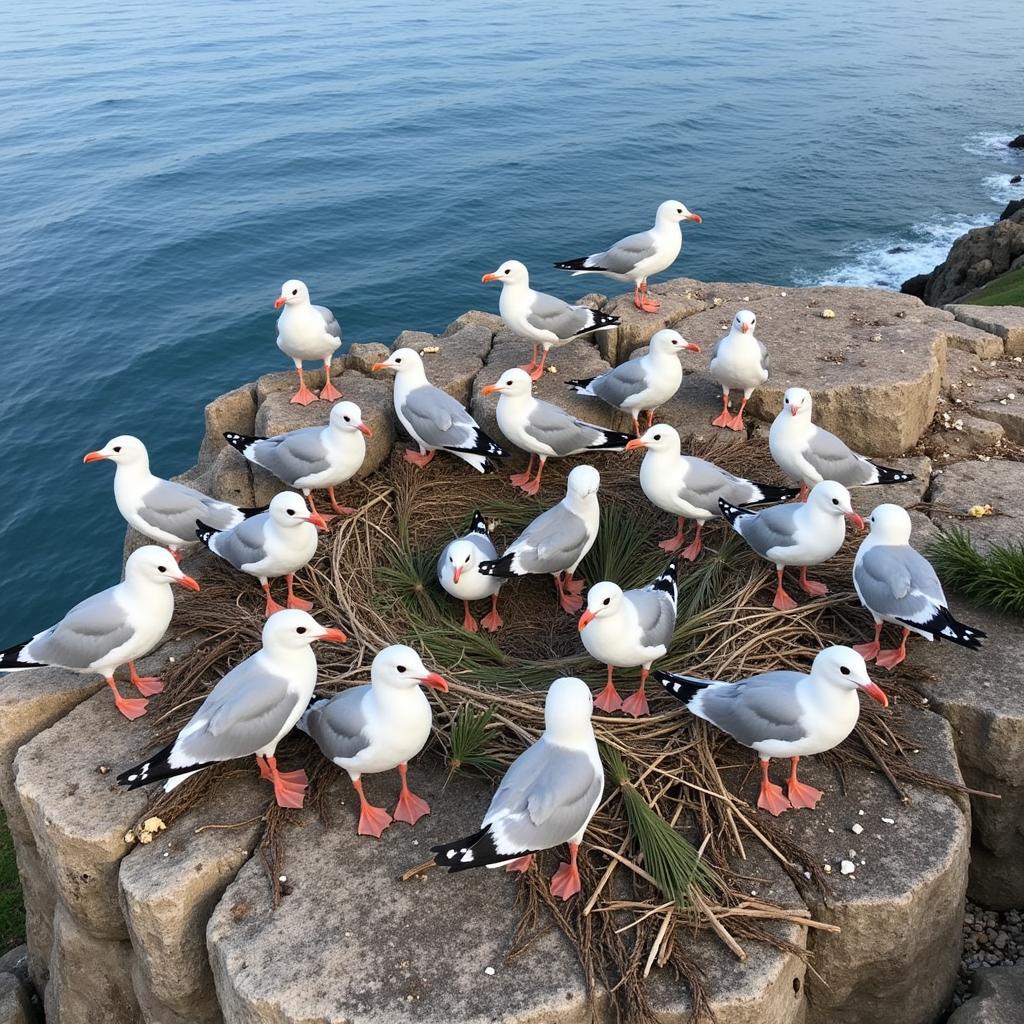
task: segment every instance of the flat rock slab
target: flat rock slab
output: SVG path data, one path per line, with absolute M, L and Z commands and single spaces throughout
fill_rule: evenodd
M 1019 963 L 1011 966 L 1000 966 L 979 971 L 975 974 L 972 986 L 973 996 L 950 1016 L 947 1024 L 1019 1024 L 1024 1016 L 1024 964 Z
M 683 277 L 650 284 L 648 293 L 662 305 L 656 313 L 645 313 L 635 308 L 631 291 L 612 298 L 603 310 L 607 313 L 621 317 L 616 331 L 601 332 L 600 343 L 604 357 L 614 364 L 620 363 L 629 357 L 634 350 L 648 344 L 654 333 L 667 327 L 679 328 L 690 341 L 697 340 L 689 336 L 689 324 L 682 330 L 681 323 L 707 307 L 703 284 L 696 280 Z
M 968 304 L 949 304 L 943 308 L 952 313 L 958 321 L 1004 339 L 1005 354 L 1010 356 L 1024 355 L 1024 308 L 1017 306 L 983 306 Z
M 1018 544 L 1024 536 L 1024 463 L 998 459 L 986 461 L 966 461 L 950 465 L 934 474 L 931 499 L 937 507 L 931 514 L 934 522 L 941 527 L 960 526 L 968 530 L 975 545 L 984 551 L 992 544 Z M 968 515 L 969 508 L 990 504 L 997 514 L 976 518 Z

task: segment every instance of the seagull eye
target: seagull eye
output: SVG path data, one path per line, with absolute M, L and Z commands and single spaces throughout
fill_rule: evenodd
M 298 635 L 304 635 L 307 631 L 306 627 L 302 626 L 295 628 Z
M 839 501 L 836 497 L 832 499 L 832 504 L 837 506 L 839 505 Z
M 116 453 L 120 453 L 122 449 L 121 450 L 121 446 L 115 446 L 112 450 Z
M 508 275 L 510 272 L 510 268 L 506 268 L 504 272 L 505 275 Z
M 661 435 L 659 433 L 658 435 L 654 435 L 654 436 L 653 440 L 658 441 L 662 440 L 661 439 Z
M 293 289 L 292 294 L 293 296 L 297 296 L 298 292 L 297 289 Z
M 296 514 L 295 513 L 294 509 L 288 509 L 286 513 L 290 516 L 294 516 Z
M 397 358 L 393 361 L 397 364 L 402 362 L 401 358 Z
M 847 676 L 851 674 L 851 670 L 845 665 L 841 666 L 840 670 L 843 675 Z
M 784 399 L 784 404 L 789 404 L 789 400 L 788 397 Z
M 677 214 L 681 214 L 683 213 L 682 209 L 677 209 Z
M 465 559 L 464 560 L 465 563 L 468 563 L 470 559 L 470 555 L 467 555 Z
M 610 604 L 610 598 L 605 598 L 602 604 L 606 606 Z
M 163 573 L 167 572 L 166 567 L 167 566 L 162 565 L 158 566 L 158 571 L 162 573 Z
M 401 673 L 405 673 L 407 670 L 406 666 L 402 665 L 398 665 L 400 666 L 397 666 L 397 672 Z

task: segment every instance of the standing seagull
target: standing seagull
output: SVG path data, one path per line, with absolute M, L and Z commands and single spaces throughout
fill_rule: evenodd
M 306 612 L 290 609 L 268 619 L 263 628 L 261 649 L 232 669 L 216 685 L 190 721 L 169 745 L 118 776 L 117 783 L 132 789 L 162 781 L 168 793 L 198 771 L 220 762 L 255 754 L 261 778 L 271 781 L 278 806 L 301 809 L 308 780 L 305 771 L 279 772 L 275 755 L 277 744 L 293 728 L 311 700 L 316 683 L 318 666 L 310 644 L 319 640 L 343 643 L 348 639 L 341 630 L 322 626 Z
M 312 607 L 310 603 L 296 597 L 293 592 L 293 575 L 310 561 L 316 551 L 318 530 L 326 528 L 326 523 L 318 513 L 309 511 L 300 496 L 287 491 L 276 494 L 267 511 L 251 518 L 236 527 L 222 532 L 201 521 L 196 523 L 196 536 L 216 555 L 237 569 L 259 579 L 266 598 L 265 614 L 269 617 L 283 608 L 272 598 L 269 579 L 285 576 L 287 581 L 287 607 L 307 611 Z
M 530 289 L 528 268 L 518 260 L 505 261 L 495 272 L 482 275 L 482 283 L 498 281 L 503 285 L 499 300 L 500 313 L 505 323 L 511 330 L 533 342 L 533 353 L 530 363 L 522 367 L 535 381 L 542 376 L 549 350 L 567 343 L 577 337 L 586 337 L 599 331 L 615 328 L 620 318 L 584 306 L 572 305 L 552 295 Z M 543 352 L 539 364 L 537 360 L 538 351 L 543 346 Z
M 169 548 L 177 559 L 180 548 L 196 544 L 195 527 L 197 520 L 202 520 L 218 530 L 227 530 L 243 522 L 247 517 L 259 513 L 261 509 L 241 508 L 209 497 L 186 485 L 154 476 L 150 471 L 148 451 L 142 441 L 132 435 L 122 435 L 112 439 L 101 449 L 87 453 L 83 460 L 86 464 L 107 459 L 115 463 L 114 494 L 118 509 L 128 525 L 152 540 Z
M 587 607 L 579 621 L 579 629 L 584 646 L 591 656 L 607 665 L 606 687 L 595 701 L 595 706 L 609 713 L 619 709 L 636 718 L 650 713 L 644 687 L 653 661 L 666 655 L 674 633 L 677 611 L 676 561 L 672 561 L 660 576 L 645 588 L 625 591 L 614 583 L 606 581 L 595 584 L 587 593 Z M 640 667 L 640 686 L 632 696 L 622 701 L 613 682 L 614 668 Z
M 769 369 L 767 349 L 754 335 L 756 315 L 748 310 L 740 310 L 735 316 L 728 335 L 717 341 L 709 367 L 710 376 L 719 383 L 722 391 L 723 409 L 721 414 L 712 421 L 713 425 L 739 431 L 743 429 L 743 412 L 755 388 L 768 379 Z M 730 389 L 742 390 L 743 396 L 740 407 L 734 416 L 729 411 Z
M 463 406 L 447 393 L 429 383 L 420 354 L 409 348 L 399 348 L 387 360 L 373 364 L 372 370 L 392 369 L 396 371 L 393 394 L 393 402 L 397 417 L 420 449 L 418 454 L 410 450 L 405 452 L 405 459 L 422 469 L 430 463 L 439 449 L 455 455 L 481 473 L 494 471 L 488 457 L 503 458 L 508 454 L 484 433 Z
M 303 360 L 315 360 L 324 362 L 325 383 L 319 395 L 322 400 L 333 401 L 343 396 L 333 385 L 330 378 L 332 356 L 341 343 L 341 328 L 333 313 L 325 307 L 311 304 L 309 290 L 301 280 L 285 281 L 274 304 L 275 309 L 284 308 L 278 320 L 277 346 L 284 353 L 293 359 L 299 377 L 299 389 L 290 401 L 295 404 L 309 405 L 318 397 L 306 387 L 303 377 Z
M 174 601 L 168 584 L 176 583 L 198 592 L 200 588 L 196 581 L 183 573 L 165 548 L 149 545 L 135 549 L 126 562 L 123 582 L 93 595 L 76 605 L 56 624 L 37 634 L 30 640 L 0 653 L 0 673 L 49 666 L 60 667 L 82 674 L 98 673 L 114 693 L 115 706 L 130 721 L 145 714 L 148 701 L 141 698 L 123 698 L 117 688 L 113 674 L 121 665 L 128 664 L 131 684 L 146 697 L 162 692 L 163 684 L 158 677 L 139 677 L 134 662 L 154 650 L 163 638 L 173 615 Z
M 675 200 L 668 200 L 659 204 L 654 225 L 651 229 L 621 239 L 605 251 L 555 264 L 555 268 L 573 271 L 574 275 L 592 273 L 600 273 L 620 281 L 634 281 L 634 307 L 646 312 L 656 312 L 661 304 L 647 296 L 647 280 L 649 276 L 664 271 L 675 261 L 682 247 L 683 240 L 680 222 L 686 219 L 700 224 L 702 218 L 697 214 L 691 213 L 684 204 Z
M 814 809 L 823 792 L 798 781 L 797 768 L 800 757 L 822 753 L 835 747 L 851 733 L 859 718 L 860 706 L 857 691 L 862 690 L 884 707 L 889 706 L 885 693 L 870 680 L 863 657 L 847 646 L 832 646 L 817 653 L 809 674 L 792 671 L 771 671 L 730 684 L 659 671 L 654 674 L 668 693 L 677 698 L 691 711 L 759 754 L 762 778 L 757 806 L 776 816 L 791 808 Z M 792 763 L 786 794 L 768 779 L 770 757 L 789 757 Z
M 719 504 L 722 514 L 755 552 L 776 565 L 778 583 L 772 606 L 779 610 L 792 610 L 797 605 L 782 586 L 784 566 L 800 566 L 800 586 L 808 594 L 821 597 L 829 591 L 823 583 L 807 580 L 807 567 L 825 562 L 837 553 L 845 540 L 845 522 L 848 518 L 859 530 L 864 528 L 863 520 L 852 508 L 849 492 L 842 485 L 832 481 L 823 481 L 812 488 L 806 503 L 776 506 L 755 512 L 734 506 L 720 498 Z
M 879 484 L 903 483 L 914 479 L 913 474 L 876 464 L 854 452 L 838 437 L 812 423 L 812 401 L 810 393 L 804 389 L 794 387 L 785 391 L 783 408 L 772 423 L 769 435 L 769 444 L 772 457 L 787 475 L 801 482 L 801 501 L 805 498 L 809 489 L 822 480 L 834 480 L 848 487 Z
M 710 462 L 696 457 L 682 455 L 679 433 L 672 427 L 664 423 L 651 426 L 644 434 L 627 445 L 627 450 L 644 449 L 646 453 L 640 467 L 640 484 L 645 495 L 653 505 L 677 516 L 677 532 L 675 536 L 659 543 L 659 547 L 670 553 L 677 551 L 685 540 L 684 532 L 686 519 L 696 519 L 697 527 L 693 541 L 680 554 L 689 561 L 695 560 L 702 548 L 702 531 L 704 523 L 721 515 L 719 498 L 736 507 L 785 500 L 796 496 L 797 490 L 758 483 L 734 476 Z
M 986 632 L 959 623 L 950 613 L 941 584 L 931 564 L 909 544 L 912 526 L 909 514 L 900 505 L 880 504 L 869 516 L 870 532 L 858 549 L 853 568 L 853 583 L 862 604 L 872 614 L 875 624 L 874 641 L 854 647 L 866 660 L 877 659 L 878 666 L 891 669 L 906 658 L 906 642 L 911 630 L 927 639 L 944 638 L 970 649 L 979 649 Z M 898 649 L 880 650 L 880 634 L 885 621 L 902 627 L 901 641 Z
M 310 492 L 317 488 L 327 488 L 333 510 L 339 514 L 353 514 L 355 509 L 339 505 L 333 489 L 350 479 L 360 468 L 365 458 L 367 437 L 372 437 L 372 429 L 364 422 L 359 406 L 346 400 L 332 406 L 327 426 L 302 428 L 272 437 L 247 436 L 231 432 L 224 432 L 224 439 L 249 461 L 266 469 L 289 486 L 300 488 L 307 499 L 311 512 L 318 512 Z
M 407 781 L 407 762 L 420 753 L 429 738 L 432 724 L 432 709 L 420 685 L 447 692 L 449 684 L 441 675 L 427 670 L 418 654 L 407 645 L 393 645 L 379 652 L 372 661 L 370 684 L 350 687 L 327 699 L 314 700 L 297 724 L 299 729 L 313 738 L 323 755 L 348 773 L 360 800 L 359 834 L 378 838 L 394 819 L 412 824 L 431 811 L 427 802 L 410 792 Z M 401 782 L 400 794 L 393 815 L 367 802 L 360 779 L 363 774 L 395 770 L 399 771 Z
M 497 552 L 490 538 L 487 525 L 480 513 L 475 511 L 470 531 L 465 535 L 450 542 L 442 551 L 437 564 L 437 578 L 446 592 L 464 604 L 463 628 L 471 632 L 478 632 L 477 622 L 470 609 L 470 601 L 490 598 L 492 610 L 481 619 L 480 624 L 491 633 L 495 632 L 504 624 L 497 611 L 497 599 L 503 580 L 494 576 L 484 576 L 479 569 L 481 562 L 497 559 Z
M 504 578 L 534 574 L 549 574 L 553 577 L 560 605 L 567 614 L 575 615 L 582 606 L 581 594 L 585 584 L 583 580 L 573 580 L 573 574 L 596 540 L 600 521 L 598 494 L 600 479 L 599 471 L 588 465 L 575 466 L 568 476 L 566 496 L 556 505 L 535 518 L 498 559 L 481 563 L 479 569 L 480 573 Z
M 629 360 L 594 378 L 571 380 L 565 382 L 580 395 L 596 397 L 631 416 L 635 435 L 640 436 L 639 412 L 646 411 L 648 428 L 652 424 L 655 410 L 676 395 L 682 380 L 682 367 L 678 357 L 682 351 L 701 352 L 700 346 L 687 341 L 676 330 L 666 329 L 655 333 L 651 339 L 648 352 L 644 356 Z
M 504 436 L 531 455 L 526 472 L 511 476 L 510 482 L 528 494 L 537 494 L 543 470 L 548 457 L 563 457 L 592 450 L 622 451 L 630 440 L 627 435 L 579 420 L 558 406 L 533 397 L 531 377 L 521 368 L 514 368 L 501 375 L 495 384 L 487 385 L 482 389 L 482 395 L 499 394 L 496 412 L 498 425 Z M 536 477 L 531 479 L 535 460 L 540 457 Z
M 506 866 L 506 871 L 528 871 L 536 853 L 568 843 L 570 862 L 562 862 L 551 881 L 550 893 L 566 901 L 581 889 L 577 863 L 578 848 L 603 795 L 604 774 L 591 722 L 593 702 L 588 686 L 575 676 L 556 679 L 548 690 L 545 705 L 545 729 L 541 737 L 511 764 L 494 796 L 477 832 L 454 842 L 433 847 L 436 863 L 454 873 L 472 868 Z

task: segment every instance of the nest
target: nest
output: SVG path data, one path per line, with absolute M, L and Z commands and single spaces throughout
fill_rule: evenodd
M 709 930 L 742 959 L 745 943 L 764 942 L 802 954 L 772 922 L 821 927 L 807 912 L 752 898 L 738 871 L 750 844 L 761 844 L 802 890 L 811 885 L 828 898 L 828 876 L 773 821 L 726 788 L 718 767 L 751 756 L 659 693 L 653 693 L 653 715 L 639 720 L 598 716 L 593 722 L 611 780 L 581 850 L 582 897 L 565 904 L 549 896 L 546 871 L 523 875 L 522 914 L 513 956 L 528 955 L 529 939 L 553 919 L 577 949 L 593 997 L 603 996 L 621 1024 L 652 1024 L 658 1019 L 643 981 L 655 966 L 670 969 L 689 986 L 696 1019 L 710 1014 L 709 1000 L 689 937 L 698 929 Z M 443 456 L 424 472 L 412 468 L 397 453 L 347 497 L 360 511 L 333 523 L 312 564 L 300 576 L 300 592 L 313 598 L 320 622 L 341 625 L 351 637 L 348 645 L 319 647 L 320 690 L 331 692 L 366 678 L 375 652 L 392 643 L 409 643 L 452 682 L 449 694 L 436 694 L 433 747 L 447 759 L 450 769 L 496 776 L 542 732 L 545 688 L 560 675 L 578 675 L 600 689 L 605 671 L 582 650 L 575 620 L 558 610 L 550 578 L 512 581 L 503 588 L 499 607 L 507 625 L 495 636 L 461 630 L 462 608 L 437 585 L 434 566 L 443 544 L 467 530 L 474 509 L 486 516 L 498 549 L 559 495 L 568 466 L 551 464 L 540 500 L 518 496 L 495 476 L 478 476 Z M 860 634 L 867 623 L 849 589 L 854 542 L 816 573 L 834 596 L 806 602 L 784 616 L 769 605 L 775 574 L 721 522 L 705 529 L 705 550 L 695 563 L 680 563 L 678 620 L 670 653 L 658 666 L 728 680 L 782 667 L 805 670 L 818 649 Z M 239 587 L 239 576 L 219 566 L 203 571 L 203 593 L 182 606 L 177 628 L 200 635 L 196 653 L 168 668 L 165 727 L 170 738 L 225 671 L 259 647 L 263 601 L 256 587 Z M 625 588 L 646 585 L 668 561 L 656 544 L 675 524 L 651 506 L 639 489 L 634 458 L 601 458 L 601 531 L 579 574 L 590 582 L 611 578 Z M 888 714 L 865 704 L 853 738 L 825 757 L 838 774 L 853 766 L 882 771 L 899 793 L 906 782 L 963 792 L 962 787 L 912 768 L 899 723 L 918 698 L 899 674 L 885 683 L 894 705 Z M 742 475 L 781 483 L 763 441 L 752 441 L 697 452 Z M 230 768 L 220 765 L 186 782 L 147 811 L 170 821 L 192 805 Z M 262 849 L 274 888 L 287 846 L 289 813 L 268 805 Z M 323 794 L 334 769 L 305 738 L 288 759 L 307 758 L 310 806 L 323 813 Z M 628 687 L 636 675 L 619 670 L 616 677 Z

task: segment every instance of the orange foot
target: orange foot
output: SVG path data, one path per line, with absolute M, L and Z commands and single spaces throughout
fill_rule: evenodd
M 904 661 L 906 656 L 905 648 L 895 648 L 897 649 L 882 650 L 877 654 L 876 663 L 880 668 L 892 669 Z
M 492 610 L 485 615 L 480 621 L 483 628 L 492 633 L 497 632 L 503 625 L 503 620 L 498 613 L 496 609 L 492 607 Z
M 540 486 L 540 478 L 538 476 L 521 485 L 520 485 L 523 492 L 529 495 L 535 495 L 538 493 Z
M 129 720 L 134 720 L 145 715 L 148 704 L 148 700 L 141 698 L 126 698 L 117 694 L 115 697 L 115 705 L 117 709 L 123 716 Z
M 463 628 L 469 632 L 474 633 L 478 632 L 478 626 L 477 621 L 470 611 L 468 604 L 466 604 L 464 609 Z
M 694 561 L 698 556 L 702 549 L 702 540 L 699 535 L 681 552 L 681 557 L 689 561 Z
M 394 820 L 403 822 L 413 825 L 422 817 L 430 814 L 430 807 L 426 801 L 405 789 L 401 793 L 393 813 Z
M 290 400 L 290 404 L 299 404 L 305 406 L 311 404 L 317 400 L 317 396 L 308 388 L 303 383 Z
M 583 602 L 581 598 L 570 593 L 562 592 L 559 597 L 559 603 L 562 609 L 568 614 L 574 616 L 580 611 L 583 606 Z
M 824 596 L 828 594 L 828 587 L 819 582 L 810 580 L 805 577 L 800 582 L 801 588 L 807 593 L 816 597 Z
M 776 816 L 791 808 L 791 804 L 784 794 L 780 786 L 772 783 L 764 783 L 761 788 L 757 806 Z
M 878 640 L 854 646 L 853 650 L 862 656 L 866 661 L 870 661 L 876 658 L 879 654 L 881 649 Z
M 724 425 L 735 431 L 742 431 L 745 429 L 743 419 L 741 413 L 738 413 L 733 417 Z
M 130 681 L 135 688 L 146 697 L 155 695 L 161 693 L 165 686 L 159 677 L 151 676 L 146 676 L 140 677 L 137 673 L 134 664 L 130 662 Z
M 426 467 L 433 459 L 435 455 L 434 451 L 425 453 L 420 453 L 410 450 L 406 450 L 404 454 L 404 459 L 420 468 Z
M 313 606 L 312 602 L 300 598 L 294 595 L 290 595 L 287 600 L 287 608 L 301 610 L 309 612 Z
M 579 579 L 574 579 L 570 577 L 566 577 L 563 581 L 563 587 L 565 591 L 573 595 L 581 595 L 586 586 L 585 580 Z
M 722 428 L 728 428 L 732 427 L 733 417 L 727 406 L 720 415 L 712 421 L 712 425 Z
M 594 700 L 594 706 L 607 713 L 612 713 L 621 709 L 623 702 L 612 681 L 608 681 L 605 687 L 601 692 Z
M 342 398 L 341 392 L 336 389 L 328 377 L 324 386 L 321 390 L 319 396 L 321 400 L 332 402 Z
M 300 769 L 292 772 L 275 772 L 272 777 L 275 798 L 278 806 L 285 808 L 291 808 L 298 809 L 302 808 L 308 781 L 305 771 Z
M 621 703 L 621 710 L 625 713 L 634 717 L 642 717 L 650 714 L 649 707 L 644 688 L 642 687 L 632 695 Z
M 532 470 L 529 469 L 523 472 L 514 474 L 509 478 L 509 483 L 515 487 L 521 487 L 529 482 L 532 477 Z
M 776 610 L 783 611 L 789 611 L 797 608 L 798 606 L 795 600 L 780 586 L 777 590 L 773 602 L 773 606 Z
M 528 373 L 532 381 L 537 381 L 543 376 L 544 370 L 543 364 L 538 364 L 533 370 Z
M 677 533 L 676 535 L 659 543 L 658 546 L 667 553 L 675 553 L 684 542 L 684 537 L 681 533 Z
M 506 872 L 526 872 L 532 864 L 534 859 L 535 854 L 528 854 L 510 862 L 506 866 Z
M 392 822 L 391 816 L 383 809 L 363 802 L 361 809 L 357 834 L 379 838 Z
M 580 892 L 581 886 L 578 870 L 574 864 L 562 862 L 551 881 L 550 890 L 552 895 L 563 900 L 567 900 Z
M 817 789 L 793 779 L 788 782 L 787 794 L 790 805 L 794 808 L 814 809 L 823 794 Z

